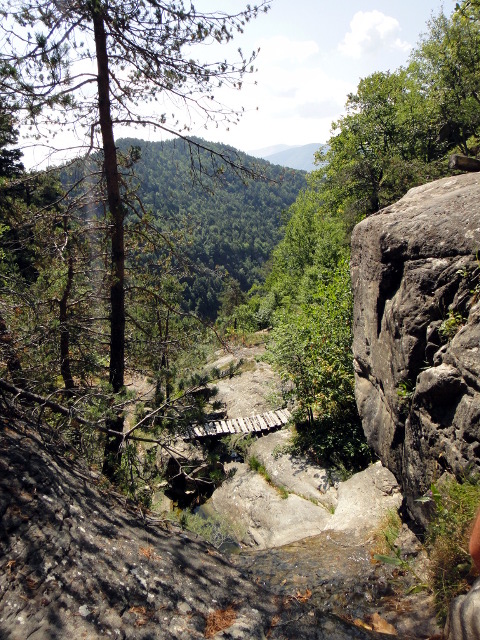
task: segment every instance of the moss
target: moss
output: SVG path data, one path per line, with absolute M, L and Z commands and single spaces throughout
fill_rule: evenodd
M 289 495 L 289 491 L 285 487 L 281 485 L 277 485 L 273 480 L 266 468 L 260 461 L 259 459 L 252 455 L 248 459 L 248 463 L 251 470 L 255 472 L 260 474 L 270 486 L 271 486 L 278 492 L 282 499 L 287 499 Z

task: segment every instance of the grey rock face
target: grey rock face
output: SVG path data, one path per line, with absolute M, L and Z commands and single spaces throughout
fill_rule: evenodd
M 245 530 L 244 543 L 261 549 L 280 546 L 310 536 L 317 535 L 323 531 L 332 515 L 327 510 L 295 494 L 291 494 L 285 499 L 257 473 L 250 471 L 247 464 L 235 464 L 236 474 L 215 491 L 211 499 L 211 505 L 218 515 L 234 518 L 234 523 Z
M 329 487 L 328 474 L 326 470 L 311 464 L 305 459 L 297 458 L 285 453 L 277 455 L 276 451 L 288 442 L 290 433 L 287 429 L 261 438 L 254 443 L 250 450 L 264 465 L 274 484 L 281 486 L 289 492 L 287 498 L 283 497 L 257 473 L 250 470 L 247 464 L 232 463 L 237 473 L 213 493 L 209 505 L 214 513 L 224 518 L 233 520 L 243 535 L 242 542 L 257 549 L 274 548 L 326 532 L 344 533 L 350 542 L 358 543 L 360 539 L 365 540 L 380 524 L 386 513 L 401 507 L 402 499 L 398 486 L 392 473 L 378 462 L 343 482 L 336 482 L 337 488 Z
M 347 640 L 351 638 L 366 640 L 372 635 L 295 598 L 286 607 L 274 594 L 251 582 L 223 556 L 194 536 L 158 522 L 132 505 L 128 509 L 123 497 L 95 486 L 95 478 L 82 462 L 73 463 L 63 455 L 70 451 L 59 442 L 44 444 L 35 429 L 0 415 L 0 639 L 5 640 L 58 640 L 111 638 L 125 640 L 192 640 L 205 638 L 209 620 L 229 608 L 235 610 L 235 619 L 220 629 L 214 637 L 233 640 L 292 639 Z
M 477 254 L 480 248 L 480 178 L 473 174 L 443 179 L 411 190 L 398 202 L 363 221 L 355 228 L 352 238 L 352 280 L 354 295 L 354 355 L 357 402 L 367 438 L 386 466 L 394 473 L 402 488 L 410 511 L 419 522 L 425 522 L 425 507 L 414 501 L 429 488 L 431 482 L 447 471 L 459 476 L 469 467 L 480 471 L 480 302 L 472 292 L 479 283 L 480 271 Z M 446 336 L 445 323 L 452 313 L 457 314 L 450 323 L 451 332 Z
M 249 455 L 256 456 L 266 468 L 275 484 L 283 486 L 290 492 L 324 506 L 329 510 L 334 510 L 337 505 L 337 489 L 339 478 L 335 471 L 325 469 L 304 458 L 292 455 L 284 451 L 291 441 L 291 432 L 287 428 L 271 433 L 256 440 L 249 450 Z

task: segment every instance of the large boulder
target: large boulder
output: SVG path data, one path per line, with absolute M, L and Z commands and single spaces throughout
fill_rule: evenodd
M 224 483 L 213 494 L 209 504 L 216 515 L 233 521 L 234 529 L 243 530 L 242 543 L 261 549 L 281 546 L 306 537 L 320 534 L 326 527 L 331 517 L 329 511 L 296 494 L 282 495 L 259 474 L 250 470 L 247 464 L 234 463 L 229 467 L 235 469 L 235 475 Z
M 269 485 L 263 476 L 250 470 L 247 464 L 231 463 L 236 473 L 213 493 L 211 500 L 202 508 L 207 515 L 215 515 L 232 523 L 234 529 L 241 533 L 244 544 L 260 549 L 278 547 L 324 533 L 343 534 L 348 544 L 356 545 L 370 537 L 372 532 L 378 529 L 388 512 L 400 509 L 402 498 L 393 474 L 378 462 L 343 482 L 336 482 L 336 487 L 329 486 L 329 472 L 305 460 L 280 451 L 289 441 L 290 431 L 284 430 L 258 439 L 248 453 L 261 461 L 271 480 Z M 274 487 L 283 487 L 281 493 Z
M 330 511 L 334 511 L 337 505 L 337 490 L 340 474 L 334 470 L 321 467 L 312 461 L 288 452 L 288 448 L 291 444 L 292 434 L 289 429 L 283 429 L 257 439 L 250 448 L 248 454 L 258 459 L 265 467 L 271 477 L 274 484 L 278 486 L 282 486 L 288 491 L 315 503 L 324 506 Z
M 445 471 L 460 476 L 468 469 L 480 472 L 480 308 L 478 287 L 480 270 L 477 253 L 480 248 L 480 179 L 477 173 L 447 178 L 412 189 L 399 202 L 363 220 L 353 231 L 351 268 L 354 297 L 354 355 L 357 402 L 367 439 L 385 465 L 394 473 L 402 488 L 411 514 L 422 524 L 426 521 L 425 506 L 416 501 Z

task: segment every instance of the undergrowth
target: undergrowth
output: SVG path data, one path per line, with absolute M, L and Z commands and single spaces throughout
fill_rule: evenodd
M 197 534 L 218 549 L 227 544 L 237 544 L 239 540 L 242 540 L 246 533 L 242 525 L 217 514 L 211 514 L 207 516 L 193 513 L 187 510 L 183 510 L 179 517 L 179 522 L 182 528 Z
M 374 543 L 372 551 L 373 560 L 393 566 L 404 573 L 412 575 L 415 581 L 414 585 L 408 589 L 407 594 L 418 592 L 430 588 L 420 578 L 415 569 L 414 562 L 406 557 L 404 551 L 397 541 L 402 528 L 402 521 L 396 509 L 391 509 L 386 513 L 374 535 Z
M 471 475 L 460 482 L 451 477 L 433 485 L 422 501 L 429 501 L 434 503 L 435 513 L 427 528 L 426 543 L 431 562 L 430 585 L 434 594 L 439 621 L 444 624 L 448 611 L 449 605 L 452 599 L 468 591 L 477 574 L 468 551 L 471 527 L 480 503 L 480 477 Z

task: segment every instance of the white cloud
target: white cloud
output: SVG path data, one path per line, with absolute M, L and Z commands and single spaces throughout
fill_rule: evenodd
M 338 50 L 347 57 L 354 58 L 359 58 L 363 55 L 368 54 L 373 54 L 384 48 L 401 50 L 407 52 L 411 49 L 411 45 L 399 38 L 400 26 L 399 22 L 394 18 L 386 15 L 377 10 L 367 12 L 359 11 L 353 17 L 350 23 L 350 31 L 346 33 L 343 39 L 338 46 Z
M 260 48 L 260 52 L 259 61 L 260 65 L 274 61 L 278 62 L 282 61 L 303 62 L 310 58 L 319 52 L 319 46 L 314 40 L 298 41 L 292 40 L 284 36 L 275 36 L 270 38 L 260 40 L 259 44 Z
M 317 120 L 318 119 L 328 118 L 333 119 L 338 116 L 339 112 L 342 111 L 343 103 L 333 99 L 323 99 L 320 97 L 315 101 L 311 101 L 300 104 L 296 107 L 296 112 L 300 117 Z

